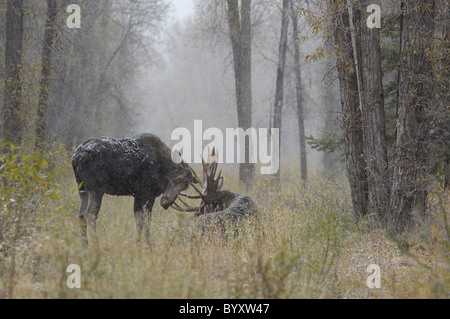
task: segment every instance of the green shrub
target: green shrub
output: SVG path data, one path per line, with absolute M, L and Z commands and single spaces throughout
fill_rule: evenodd
M 61 154 L 61 150 L 45 152 L 26 152 L 21 148 L 8 143 L 0 143 L 0 277 L 6 273 L 10 273 L 12 286 L 15 266 L 15 252 L 19 247 L 32 238 L 33 232 L 36 228 L 36 220 L 47 213 L 45 201 L 60 201 L 60 187 L 58 180 L 60 171 L 54 161 L 49 164 L 49 159 L 53 160 Z

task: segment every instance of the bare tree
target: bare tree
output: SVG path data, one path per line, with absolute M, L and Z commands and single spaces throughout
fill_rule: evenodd
M 385 122 L 384 105 L 384 96 L 382 80 L 381 52 L 380 43 L 380 29 L 376 28 L 369 28 L 364 21 L 367 19 L 361 19 L 360 31 L 361 69 L 361 79 L 362 85 L 361 90 L 362 106 L 361 104 L 363 123 L 365 154 L 367 167 L 368 187 L 369 192 L 368 197 L 369 213 L 374 213 L 384 222 L 389 200 L 389 184 Z M 369 0 L 361 0 L 357 8 L 362 11 L 359 15 L 364 18 L 365 9 L 372 3 L 377 1 Z
M 52 82 L 46 115 L 46 138 L 57 134 L 59 140 L 71 145 L 75 137 L 79 139 L 100 135 L 117 135 L 121 136 L 134 134 L 136 129 L 133 125 L 139 106 L 135 104 L 134 96 L 137 72 L 145 66 L 150 66 L 158 60 L 163 23 L 167 16 L 168 6 L 165 0 L 146 1 L 142 0 L 100 0 L 96 1 L 78 0 L 83 10 L 81 29 L 58 28 L 58 34 L 52 54 L 52 67 L 55 77 Z M 61 25 L 58 21 L 57 26 Z
M 242 0 L 239 7 L 239 0 L 227 0 L 227 13 L 230 37 L 233 56 L 233 62 L 235 77 L 236 98 L 238 118 L 238 125 L 245 130 L 252 126 L 252 100 L 251 77 L 251 0 Z M 249 140 L 245 141 L 245 155 L 246 153 L 245 163 L 240 164 L 240 180 L 248 186 L 253 176 L 254 167 L 249 160 Z
M 362 121 L 362 116 L 360 108 L 359 87 L 358 82 L 356 58 L 357 50 L 353 50 L 350 26 L 350 16 L 345 4 L 343 4 L 339 1 L 334 1 L 329 4 L 332 11 L 334 30 L 334 38 L 336 50 L 336 60 L 340 87 L 343 118 L 343 126 L 345 145 L 345 151 L 346 163 L 351 192 L 352 202 L 355 217 L 358 221 L 361 216 L 367 215 L 368 187 L 366 168 L 366 163 L 364 155 L 364 147 Z
M 304 184 L 308 177 L 307 167 L 306 144 L 305 134 L 304 115 L 303 99 L 302 84 L 301 76 L 300 57 L 299 36 L 298 23 L 298 15 L 295 7 L 294 6 L 294 0 L 290 0 L 290 7 L 292 23 L 292 32 L 294 51 L 294 70 L 296 82 L 296 91 L 297 113 L 299 135 L 300 157 L 300 166 L 301 178 Z
M 23 44 L 22 45 L 23 35 L 23 19 L 24 11 L 23 0 L 9 0 L 7 3 L 6 26 L 5 57 L 5 70 L 6 75 L 4 97 L 2 110 L 3 132 L 3 139 L 14 144 L 20 144 L 23 133 L 23 126 L 21 113 L 22 109 L 21 104 L 21 98 L 22 86 L 21 71 Z
M 390 206 L 391 213 L 389 217 L 390 230 L 396 233 L 400 233 L 412 225 L 414 213 L 423 214 L 426 202 L 428 180 L 427 175 L 429 165 L 427 147 L 429 141 L 428 136 L 430 124 L 429 112 L 432 108 L 435 79 L 433 69 L 433 58 L 431 52 L 433 52 L 435 1 L 429 0 L 402 0 L 402 17 L 400 56 L 400 68 L 398 82 L 398 93 L 396 139 L 393 182 L 392 187 L 392 196 Z
M 276 82 L 275 97 L 274 107 L 273 128 L 278 128 L 280 131 L 278 145 L 281 146 L 282 122 L 282 115 L 284 92 L 284 77 L 286 60 L 287 44 L 287 38 L 289 19 L 288 11 L 289 9 L 289 0 L 283 0 L 282 6 L 281 29 L 278 56 L 278 62 Z M 277 182 L 280 183 L 280 170 L 278 170 L 275 176 Z
M 40 95 L 37 108 L 36 138 L 36 147 L 42 148 L 44 140 L 44 136 L 46 128 L 46 115 L 51 78 L 51 67 L 53 46 L 56 36 L 57 5 L 56 0 L 47 0 L 47 14 L 44 37 L 42 59 L 42 70 L 40 84 Z

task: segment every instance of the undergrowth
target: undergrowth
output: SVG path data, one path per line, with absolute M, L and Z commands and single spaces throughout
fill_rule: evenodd
M 430 219 L 415 232 L 400 240 L 387 236 L 383 230 L 371 228 L 363 221 L 356 225 L 353 220 L 350 201 L 345 180 L 325 179 L 319 175 L 311 177 L 306 186 L 301 183 L 294 170 L 283 168 L 282 184 L 278 187 L 264 177 L 257 177 L 252 187 L 247 192 L 238 182 L 238 177 L 232 173 L 225 177 L 225 188 L 251 195 L 258 201 L 259 211 L 258 220 L 245 222 L 240 225 L 238 235 L 230 228 L 226 239 L 216 232 L 203 235 L 188 225 L 194 214 L 163 210 L 157 203 L 153 209 L 150 244 L 137 245 L 132 198 L 105 196 L 97 225 L 98 243 L 84 246 L 76 215 L 78 204 L 77 187 L 71 171 L 69 154 L 61 145 L 55 145 L 44 153 L 26 152 L 5 143 L 0 152 L 0 297 L 5 298 L 434 298 L 449 298 L 449 267 L 447 222 L 448 192 L 437 186 L 430 196 Z M 367 268 L 371 264 L 380 264 L 381 272 L 381 289 L 370 289 L 366 286 Z M 80 265 L 81 272 L 81 289 L 69 289 L 66 282 L 69 275 L 66 268 L 72 264 Z

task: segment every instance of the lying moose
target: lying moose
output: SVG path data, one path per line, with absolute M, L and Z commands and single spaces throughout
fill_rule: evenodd
M 196 223 L 199 225 L 203 232 L 207 229 L 218 227 L 224 232 L 227 223 L 234 225 L 242 219 L 256 216 L 257 212 L 257 205 L 254 199 L 249 196 L 240 194 L 226 190 L 222 190 L 224 178 L 221 176 L 222 171 L 216 176 L 218 165 L 218 153 L 213 149 L 206 162 L 202 158 L 203 170 L 202 192 L 193 183 L 192 185 L 198 195 L 193 196 L 180 192 L 179 195 L 192 199 L 202 199 L 200 207 L 191 207 L 179 197 L 178 197 L 183 206 L 174 202 L 171 207 L 180 211 L 187 212 L 192 211 L 196 212 Z M 191 169 L 196 178 L 199 179 L 195 172 Z
M 144 226 L 146 240 L 149 241 L 149 225 L 152 208 L 157 197 L 162 194 L 161 205 L 164 209 L 168 209 L 176 200 L 180 192 L 188 188 L 191 183 L 201 183 L 193 174 L 189 166 L 185 163 L 175 164 L 172 160 L 170 149 L 156 136 L 151 134 L 143 134 L 132 138 L 118 139 L 107 137 L 87 139 L 75 151 L 72 158 L 72 164 L 76 180 L 79 186 L 79 195 L 81 200 L 80 209 L 78 216 L 81 222 L 84 237 L 87 242 L 87 228 L 95 234 L 96 222 L 104 194 L 134 197 L 134 211 L 138 240 L 139 242 Z

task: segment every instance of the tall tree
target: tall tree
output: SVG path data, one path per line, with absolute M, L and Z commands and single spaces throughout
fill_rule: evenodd
M 296 90 L 297 112 L 298 125 L 299 135 L 300 157 L 300 166 L 301 178 L 304 184 L 308 177 L 307 167 L 306 144 L 305 134 L 304 115 L 303 99 L 302 84 L 301 76 L 300 57 L 299 34 L 298 25 L 298 16 L 296 8 L 294 5 L 294 0 L 290 0 L 290 9 L 292 22 L 292 26 L 293 32 L 292 32 L 294 51 L 294 70 L 296 81 Z
M 369 213 L 373 213 L 384 222 L 389 200 L 389 184 L 385 122 L 384 103 L 384 96 L 382 80 L 381 48 L 380 45 L 380 28 L 369 28 L 366 23 L 366 19 L 362 19 L 360 26 L 360 45 L 361 81 L 362 85 L 361 90 L 363 129 L 368 182 L 368 197 Z M 364 17 L 364 12 L 367 16 L 369 14 L 364 10 L 371 4 L 378 1 L 370 0 L 361 0 L 356 10 L 362 10 L 359 16 Z
M 230 37 L 233 56 L 233 62 L 235 77 L 236 98 L 238 118 L 238 126 L 246 130 L 252 126 L 252 103 L 251 72 L 251 56 L 252 52 L 251 47 L 251 0 L 242 0 L 239 7 L 239 0 L 227 0 L 227 13 Z M 246 138 L 245 145 L 245 155 L 246 153 L 245 163 L 240 164 L 240 181 L 244 183 L 248 186 L 253 176 L 254 166 L 249 160 L 249 142 Z
M 430 123 L 429 112 L 432 107 L 435 81 L 433 69 L 433 59 L 432 54 L 433 50 L 434 28 L 435 0 L 403 0 L 401 4 L 402 9 L 401 20 L 402 18 L 400 56 L 400 68 L 398 82 L 398 96 L 395 153 L 391 203 L 389 220 L 390 230 L 395 233 L 399 233 L 410 227 L 413 221 L 414 213 L 422 214 L 425 208 L 427 192 L 428 153 L 427 149 L 429 141 L 428 137 Z
M 280 34 L 279 51 L 277 72 L 276 83 L 275 98 L 274 109 L 273 128 L 278 128 L 280 133 L 279 134 L 279 139 L 278 144 L 281 148 L 282 111 L 283 109 L 284 87 L 284 79 L 286 59 L 287 45 L 287 39 L 289 19 L 289 0 L 283 0 L 282 5 L 281 30 Z M 278 170 L 275 176 L 278 183 L 280 180 L 280 170 Z
M 23 17 L 24 13 L 23 0 L 7 0 L 5 54 L 5 86 L 2 112 L 3 130 L 2 135 L 5 140 L 14 144 L 20 144 L 23 133 L 23 123 L 21 117 L 21 95 L 22 87 L 21 70 L 23 47 L 22 43 L 23 39 Z
M 353 50 L 353 45 L 357 41 L 352 41 L 352 37 L 350 25 L 350 16 L 346 6 L 340 1 L 335 0 L 330 3 L 330 9 L 332 10 L 334 29 L 334 37 L 336 52 L 336 62 L 340 86 L 343 121 L 343 125 L 346 163 L 351 193 L 354 214 L 357 221 L 362 216 L 367 215 L 368 188 L 364 151 L 362 117 L 360 106 L 360 101 L 358 79 L 358 67 L 356 56 L 358 50 Z
M 42 58 L 42 67 L 40 83 L 40 94 L 37 109 L 36 138 L 36 145 L 39 149 L 43 146 L 46 127 L 46 115 L 51 79 L 51 65 L 53 46 L 56 36 L 57 5 L 56 0 L 47 0 L 47 15 L 45 27 Z

